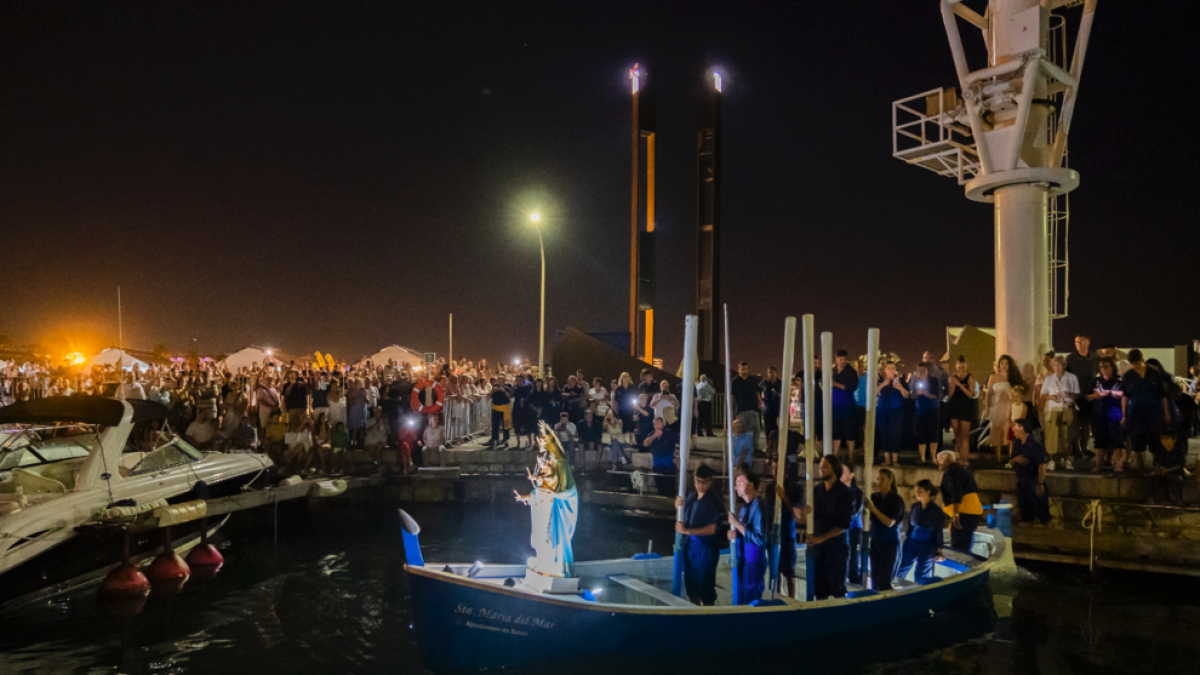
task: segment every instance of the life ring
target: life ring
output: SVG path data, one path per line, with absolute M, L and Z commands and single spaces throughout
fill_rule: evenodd
M 414 411 L 423 414 L 428 414 L 440 412 L 444 405 L 444 389 L 439 381 L 432 382 L 423 379 L 418 381 L 411 394 L 411 405 Z

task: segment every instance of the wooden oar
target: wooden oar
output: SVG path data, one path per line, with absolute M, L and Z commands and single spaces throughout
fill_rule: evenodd
M 681 500 L 687 496 L 687 469 L 692 427 L 692 409 L 695 392 L 698 316 L 687 315 L 685 325 L 685 343 L 683 367 L 683 392 L 682 413 L 680 419 L 680 447 L 678 495 Z M 684 592 L 683 583 L 683 558 L 686 553 L 687 536 L 676 531 L 674 553 L 674 567 L 672 593 L 681 597 Z M 677 521 L 684 521 L 684 509 L 681 505 L 677 510 Z
M 780 405 L 777 441 L 776 495 L 773 527 L 774 539 L 771 554 L 771 574 L 770 587 L 772 591 L 772 600 L 778 589 L 779 582 L 781 521 L 782 517 L 782 501 L 778 495 L 784 480 L 786 468 L 786 451 L 790 418 L 790 414 L 786 413 L 788 406 L 784 404 L 781 379 Z M 785 323 L 785 339 L 783 361 L 783 373 L 790 374 L 793 368 L 795 343 L 796 323 L 795 317 L 787 317 Z

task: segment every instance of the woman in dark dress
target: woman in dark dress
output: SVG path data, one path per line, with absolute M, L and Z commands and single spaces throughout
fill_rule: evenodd
M 917 500 L 910 509 L 907 532 L 903 548 L 903 555 L 896 576 L 902 579 L 906 577 L 909 570 L 915 565 L 914 581 L 919 584 L 928 582 L 934 578 L 934 563 L 942 558 L 942 551 L 944 542 L 945 512 L 934 502 L 939 490 L 927 479 L 918 481 L 915 489 Z
M 1091 424 L 1096 456 L 1093 471 L 1098 472 L 1110 458 L 1115 473 L 1123 473 L 1124 445 L 1121 430 L 1122 392 L 1120 379 L 1117 375 L 1114 361 L 1110 358 L 1106 357 L 1099 360 L 1099 372 L 1094 381 L 1091 394 L 1087 396 L 1087 400 L 1092 401 Z
M 540 433 L 537 427 L 538 421 L 546 419 L 546 409 L 549 404 L 549 394 L 544 387 L 544 381 L 539 378 L 534 381 L 533 389 L 529 396 L 528 404 L 530 411 L 531 426 L 535 435 Z
M 949 396 L 946 405 L 946 411 L 949 418 L 954 437 L 955 450 L 968 465 L 970 460 L 970 435 L 972 423 L 977 419 L 976 390 L 976 383 L 972 375 L 968 372 L 966 358 L 960 355 L 955 365 L 955 372 L 950 376 L 948 384 Z
M 876 411 L 879 443 L 885 459 L 881 466 L 898 466 L 898 456 L 902 442 L 904 414 L 904 404 L 909 394 L 896 370 L 895 362 L 887 362 L 877 385 L 877 402 Z
M 899 544 L 899 529 L 905 513 L 905 504 L 895 488 L 895 476 L 889 469 L 879 469 L 874 485 L 875 489 L 866 505 L 870 515 L 870 538 L 869 553 L 871 564 L 872 589 L 876 591 L 892 590 L 892 581 Z

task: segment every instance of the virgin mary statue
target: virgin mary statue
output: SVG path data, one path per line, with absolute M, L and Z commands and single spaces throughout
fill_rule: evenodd
M 578 515 L 578 496 L 572 472 L 559 441 L 553 432 L 545 423 L 541 423 L 539 442 L 540 451 L 536 472 L 527 472 L 535 490 L 525 497 L 517 493 L 517 501 L 530 506 L 532 524 L 531 543 L 536 555 L 530 560 L 530 569 L 543 576 L 569 578 L 574 576 L 572 542 Z

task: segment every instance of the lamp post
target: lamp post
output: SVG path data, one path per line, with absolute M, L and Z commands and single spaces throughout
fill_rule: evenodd
M 530 215 L 530 220 L 533 222 L 539 238 L 539 244 L 541 255 L 541 288 L 540 311 L 539 338 L 538 367 L 538 373 L 537 377 L 545 379 L 544 360 L 544 339 L 545 329 L 544 325 L 545 315 L 545 287 L 546 269 L 544 248 L 544 244 L 539 224 L 540 220 L 540 214 L 535 212 Z

